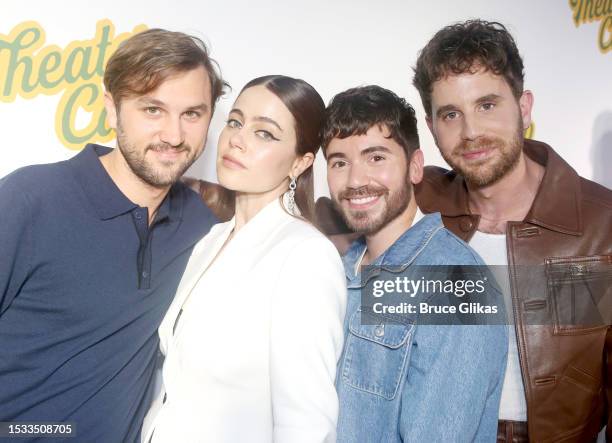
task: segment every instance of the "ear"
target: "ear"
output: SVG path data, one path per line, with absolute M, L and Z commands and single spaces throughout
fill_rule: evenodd
M 413 185 L 420 183 L 423 177 L 424 162 L 424 158 L 423 153 L 421 149 L 416 149 L 411 156 L 409 164 L 409 174 L 410 180 Z
M 531 117 L 531 113 L 533 105 L 534 100 L 533 93 L 529 90 L 524 90 L 519 100 L 519 106 L 521 114 L 523 126 L 523 130 L 526 130 L 530 126 L 532 121 Z
M 309 167 L 313 164 L 315 158 L 313 153 L 307 153 L 302 156 L 295 159 L 292 166 L 290 173 L 290 177 L 296 178 L 300 175 Z
M 108 92 L 104 92 L 104 104 L 107 116 L 107 122 L 110 128 L 116 130 L 117 126 L 117 109 L 114 101 L 112 95 Z

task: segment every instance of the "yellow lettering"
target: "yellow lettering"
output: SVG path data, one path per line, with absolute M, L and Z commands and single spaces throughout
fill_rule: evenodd
M 0 102 L 13 102 L 17 96 L 30 100 L 40 94 L 53 95 L 64 91 L 56 111 L 55 122 L 56 133 L 61 142 L 70 149 L 81 149 L 86 142 L 105 142 L 113 138 L 113 132 L 106 124 L 106 113 L 103 105 L 102 80 L 105 64 L 119 44 L 135 34 L 147 29 L 146 25 L 138 25 L 129 32 L 125 32 L 115 36 L 115 27 L 109 19 L 104 19 L 97 22 L 95 35 L 92 39 L 72 41 L 63 49 L 55 45 L 45 45 L 45 31 L 37 22 L 31 21 L 24 22 L 14 27 L 8 35 L 0 35 Z M 83 127 L 77 127 L 85 118 L 89 122 Z
M 610 15 L 601 23 L 599 33 L 599 47 L 600 51 L 604 54 L 612 49 L 612 15 Z

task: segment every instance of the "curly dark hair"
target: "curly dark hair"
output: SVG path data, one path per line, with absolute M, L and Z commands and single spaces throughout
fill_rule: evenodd
M 413 84 L 419 92 L 427 116 L 431 117 L 431 95 L 433 88 L 433 83 L 448 75 L 454 75 L 470 72 L 483 68 L 497 75 L 502 75 L 506 80 L 516 98 L 520 97 L 523 91 L 524 71 L 523 62 L 513 38 L 503 24 L 481 20 L 467 20 L 467 21 L 447 26 L 437 32 L 434 36 L 420 52 L 414 71 Z
M 349 89 L 336 95 L 326 109 L 326 117 L 322 132 L 322 146 L 324 155 L 331 140 L 335 138 L 343 139 L 355 135 L 363 135 L 372 127 L 376 125 L 386 126 L 390 133 L 389 137 L 402 146 L 409 160 L 415 150 L 420 148 L 415 112 L 411 105 L 391 91 L 376 85 L 370 85 Z

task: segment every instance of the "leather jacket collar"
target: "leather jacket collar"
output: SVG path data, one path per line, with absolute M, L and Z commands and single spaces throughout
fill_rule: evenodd
M 579 177 L 575 170 L 568 164 L 547 144 L 537 141 L 526 139 L 524 145 L 524 153 L 531 159 L 544 167 L 545 171 L 542 181 L 531 207 L 524 221 L 555 231 L 576 236 L 582 235 L 583 223 L 580 206 L 581 196 Z M 436 166 L 427 166 L 425 170 L 423 181 L 415 187 L 416 198 L 422 211 L 426 213 L 439 211 L 446 216 L 451 217 L 470 215 L 467 190 L 463 176 Z M 442 194 L 445 198 L 439 201 Z

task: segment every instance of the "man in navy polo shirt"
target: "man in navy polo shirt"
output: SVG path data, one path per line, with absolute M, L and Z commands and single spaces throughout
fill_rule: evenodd
M 194 244 L 207 232 L 216 219 L 198 196 L 177 180 L 202 152 L 214 106 L 225 85 L 201 41 L 185 34 L 156 29 L 138 34 L 122 44 L 108 62 L 104 78 L 106 90 L 105 101 L 109 125 L 117 131 L 117 150 L 91 144 L 72 159 L 54 164 L 25 167 L 0 179 L 0 422 L 31 424 L 45 422 L 72 423 L 77 441 L 106 442 L 136 441 L 147 409 L 158 348 L 157 329 L 171 301 Z M 4 425 L 4 434 L 17 433 L 42 438 L 41 428 Z

